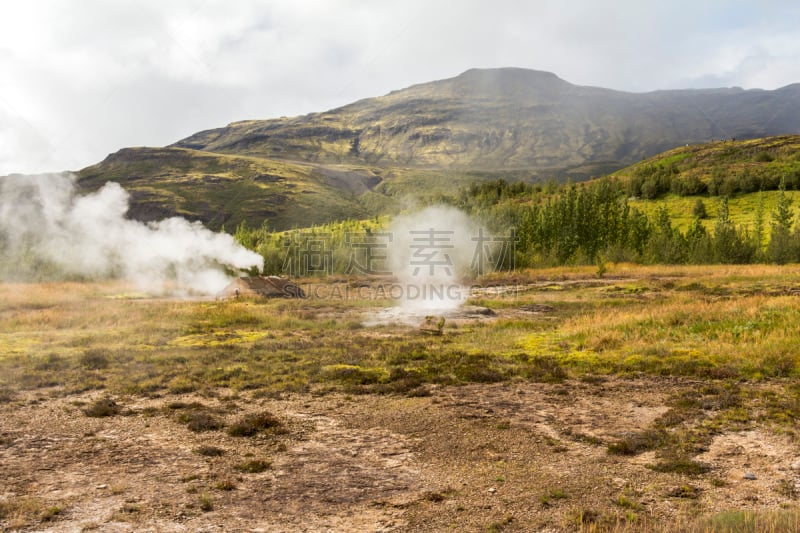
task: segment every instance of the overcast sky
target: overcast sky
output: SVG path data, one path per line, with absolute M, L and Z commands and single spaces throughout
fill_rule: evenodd
M 418 83 L 455 76 L 468 68 L 512 66 L 551 71 L 569 82 L 631 91 L 726 86 L 773 89 L 800 81 L 800 1 L 673 0 L 669 2 L 573 0 L 272 0 L 252 1 L 110 0 L 38 1 L 0 3 L 0 174 L 80 169 L 125 146 L 163 146 L 195 132 L 241 119 L 269 118 L 321 111 Z

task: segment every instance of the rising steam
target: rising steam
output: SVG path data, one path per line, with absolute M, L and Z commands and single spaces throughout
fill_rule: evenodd
M 226 284 L 225 268 L 236 269 L 261 268 L 264 263 L 261 256 L 238 245 L 229 234 L 212 232 L 197 222 L 193 223 L 178 217 L 147 224 L 124 218 L 128 208 L 128 194 L 120 185 L 110 182 L 96 192 L 82 196 L 76 195 L 74 175 L 69 174 L 48 174 L 36 176 L 9 176 L 0 180 L 0 278 L 7 280 L 70 278 L 122 278 L 136 283 L 143 291 L 162 292 L 171 287 L 203 294 L 214 294 Z
M 393 273 L 399 282 L 402 295 L 399 299 L 402 309 L 410 313 L 420 315 L 455 309 L 466 300 L 468 291 L 460 282 L 469 272 L 475 249 L 473 238 L 477 230 L 476 224 L 464 213 L 452 207 L 433 206 L 411 214 L 395 218 L 389 228 L 394 240 L 389 255 Z

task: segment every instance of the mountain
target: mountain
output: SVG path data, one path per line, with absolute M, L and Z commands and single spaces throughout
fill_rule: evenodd
M 725 138 L 749 138 L 800 132 L 800 83 L 773 91 L 733 89 L 683 90 L 631 93 L 570 84 L 551 73 L 513 68 L 484 70 L 472 69 L 454 78 L 417 85 L 376 98 L 371 98 L 325 112 L 290 118 L 237 122 L 221 128 L 200 132 L 174 144 L 178 147 L 221 153 L 318 162 L 486 170 L 511 169 L 534 169 L 539 171 L 593 165 L 603 169 L 618 168 L 676 146 Z
M 631 93 L 574 85 L 548 72 L 506 68 L 484 70 L 474 69 L 450 79 L 421 84 L 325 112 L 289 118 L 244 121 L 197 133 L 166 148 L 126 148 L 79 172 L 79 186 L 92 191 L 107 181 L 118 181 L 132 194 L 131 216 L 145 221 L 176 214 L 201 221 L 213 228 L 233 227 L 243 220 L 259 225 L 266 220 L 272 229 L 286 229 L 350 218 L 369 217 L 399 209 L 407 196 L 433 196 L 475 182 L 500 178 L 529 181 L 571 178 L 579 181 L 614 171 L 671 148 L 725 138 L 752 138 L 800 131 L 800 83 L 772 91 L 731 89 L 684 90 Z

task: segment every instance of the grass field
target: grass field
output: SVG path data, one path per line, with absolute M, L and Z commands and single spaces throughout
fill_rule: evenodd
M 221 522 L 235 528 L 279 524 L 289 530 L 300 529 L 298 502 L 313 501 L 304 517 L 312 529 L 526 531 L 548 528 L 560 531 L 782 531 L 800 524 L 797 498 L 800 480 L 800 304 L 800 268 L 793 266 L 646 267 L 612 264 L 600 279 L 594 267 L 515 272 L 477 280 L 482 287 L 468 303 L 492 309 L 493 316 L 448 318 L 440 331 L 392 323 L 368 327 L 363 324 L 388 305 L 376 280 L 322 282 L 309 300 L 219 301 L 149 298 L 120 283 L 0 284 L 0 476 L 11 481 L 0 497 L 0 529 L 194 527 Z
M 679 196 L 670 194 L 658 200 L 630 200 L 629 204 L 652 217 L 659 208 L 666 207 L 669 212 L 673 226 L 685 233 L 694 221 L 693 208 L 698 199 L 704 203 L 708 217 L 702 221 L 707 230 L 712 231 L 717 219 L 721 198 L 705 196 Z M 766 191 L 762 193 L 739 194 L 729 199 L 729 214 L 731 222 L 753 232 L 759 204 L 759 194 L 763 195 L 763 221 L 765 230 L 768 234 L 772 221 L 772 215 L 780 195 L 780 191 Z M 800 204 L 800 191 L 786 191 L 786 195 L 790 198 L 794 208 Z

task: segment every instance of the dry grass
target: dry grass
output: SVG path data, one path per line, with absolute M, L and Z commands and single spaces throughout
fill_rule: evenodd
M 60 385 L 68 391 L 103 389 L 116 394 L 186 393 L 219 386 L 240 390 L 262 390 L 264 394 L 334 388 L 351 392 L 412 392 L 427 383 L 492 382 L 516 377 L 553 382 L 571 376 L 636 373 L 760 379 L 797 376 L 800 363 L 796 349 L 800 321 L 798 268 L 754 265 L 709 267 L 641 267 L 622 264 L 610 266 L 603 280 L 596 280 L 593 267 L 528 271 L 490 279 L 485 283 L 529 283 L 529 288 L 513 297 L 485 297 L 476 302 L 502 311 L 497 321 L 445 328 L 443 336 L 423 336 L 414 328 L 397 328 L 379 336 L 371 328 L 353 328 L 363 315 L 367 301 L 327 301 L 212 302 L 125 298 L 133 289 L 117 283 L 0 285 L 0 329 L 7 332 L 0 339 L 3 402 L 13 397 L 15 388 L 38 388 Z M 529 304 L 548 304 L 554 311 L 543 316 L 514 313 Z
M 611 264 L 600 281 L 594 267 L 527 271 L 483 280 L 488 284 L 517 283 L 526 287 L 513 297 L 482 297 L 478 303 L 495 309 L 497 318 L 447 326 L 441 336 L 422 335 L 416 328 L 398 326 L 354 327 L 375 302 L 326 300 L 223 302 L 133 298 L 133 289 L 119 283 L 0 285 L 0 405 L 11 409 L 26 390 L 61 396 L 96 390 L 90 397 L 116 398 L 121 404 L 133 406 L 138 398 L 192 393 L 192 397 L 171 398 L 159 412 L 195 431 L 227 429 L 231 437 L 281 433 L 288 421 L 265 411 L 246 419 L 233 404 L 213 411 L 204 398 L 230 394 L 245 401 L 294 393 L 331 393 L 425 396 L 438 385 L 528 381 L 557 383 L 575 378 L 582 386 L 601 388 L 607 376 L 685 377 L 699 383 L 693 391 L 667 400 L 669 410 L 645 428 L 597 443 L 610 462 L 654 451 L 653 470 L 682 479 L 674 487 L 703 486 L 706 466 L 692 458 L 718 434 L 755 426 L 768 427 L 797 439 L 796 419 L 800 416 L 800 353 L 800 308 L 797 297 L 800 270 L 797 266 L 645 267 Z M 761 513 L 731 512 L 689 519 L 667 526 L 645 515 L 634 496 L 617 492 L 608 495 L 609 509 L 579 509 L 581 492 L 571 487 L 540 490 L 538 506 L 575 510 L 566 529 L 589 531 L 782 531 L 799 520 L 795 508 Z M 20 527 L 57 519 L 56 507 L 40 500 L 17 499 L 0 501 L 1 527 Z M 221 447 L 193 446 L 201 461 L 232 461 L 232 469 L 246 474 L 269 470 L 269 459 L 244 462 L 231 451 L 220 458 Z M 212 510 L 216 504 L 207 493 L 193 498 L 195 509 Z M 232 478 L 219 478 L 216 497 L 237 487 Z M 490 524 L 495 530 L 515 528 L 513 520 Z M 704 492 L 695 501 L 686 491 L 674 497 L 690 503 L 702 501 Z M 120 510 L 119 516 L 131 520 L 136 510 Z M 84 405 L 87 413 L 106 404 Z M 797 495 L 786 485 L 785 498 Z
M 3 500 L 0 500 L 0 525 L 5 521 L 8 525 L 10 529 L 17 529 L 26 528 L 36 523 L 47 522 L 57 520 L 58 516 L 64 511 L 63 507 L 57 505 L 53 505 L 40 498 L 32 496 L 21 496 Z

